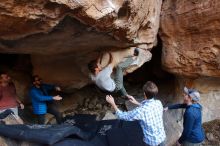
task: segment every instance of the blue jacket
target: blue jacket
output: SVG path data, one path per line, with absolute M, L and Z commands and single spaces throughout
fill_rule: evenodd
M 42 89 L 43 90 L 46 95 L 44 95 L 42 91 L 41 90 L 41 89 L 37 88 L 34 86 L 31 87 L 29 94 L 32 100 L 32 102 L 33 110 L 34 114 L 46 114 L 47 112 L 47 106 L 46 101 L 51 101 L 53 100 L 53 96 L 49 96 L 48 94 L 48 90 L 49 91 L 55 88 L 55 86 L 53 85 L 43 84 L 41 85 Z
M 181 136 L 178 141 L 181 143 L 185 142 L 185 141 L 193 143 L 198 143 L 202 142 L 205 138 L 204 129 L 203 131 L 202 124 L 202 107 L 200 104 L 196 103 L 197 104 L 188 105 L 188 106 L 185 104 L 179 104 L 168 106 L 169 109 L 173 109 L 184 108 L 186 109 L 184 115 L 183 127 L 183 131 Z

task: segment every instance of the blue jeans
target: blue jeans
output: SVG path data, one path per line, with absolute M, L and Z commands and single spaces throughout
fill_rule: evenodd
M 55 116 L 57 123 L 57 124 L 61 124 L 62 122 L 62 115 L 58 110 L 56 106 L 57 105 L 53 105 L 55 104 L 51 101 L 52 102 L 48 102 L 47 105 L 48 106 L 47 113 L 49 113 Z M 41 114 L 37 115 L 38 119 L 38 124 L 45 124 L 45 114 Z
M 165 141 L 164 141 L 157 146 L 165 146 Z M 146 144 L 146 146 L 151 146 L 147 144 Z
M 185 143 L 184 141 L 182 145 L 185 146 L 201 146 L 201 143 L 191 143 L 186 141 Z

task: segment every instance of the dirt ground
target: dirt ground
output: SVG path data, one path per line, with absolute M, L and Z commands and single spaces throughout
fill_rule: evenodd
M 218 119 L 208 122 L 204 123 L 203 126 L 206 134 L 206 138 L 204 144 L 206 146 L 220 146 L 220 119 Z

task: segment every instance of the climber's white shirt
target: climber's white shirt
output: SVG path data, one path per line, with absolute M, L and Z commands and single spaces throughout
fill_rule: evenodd
M 92 75 L 91 74 L 91 78 L 100 89 L 105 90 L 111 92 L 113 92 L 115 90 L 116 86 L 114 81 L 111 77 L 112 71 L 112 67 L 109 65 L 106 67 L 97 74 L 96 76 Z

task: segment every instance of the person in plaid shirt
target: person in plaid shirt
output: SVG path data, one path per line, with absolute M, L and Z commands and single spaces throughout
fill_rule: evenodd
M 130 121 L 139 120 L 142 128 L 143 129 L 144 139 L 143 139 L 146 144 L 146 146 L 165 146 L 165 138 L 166 138 L 163 121 L 163 108 L 162 103 L 158 100 L 155 99 L 156 96 L 158 92 L 158 88 L 157 87 L 153 82 L 149 81 L 148 80 L 143 87 L 144 94 L 145 100 L 140 103 L 136 101 L 135 97 L 129 96 L 130 103 L 131 102 L 139 106 L 133 110 L 126 112 L 122 112 L 122 111 L 118 109 L 117 105 L 115 103 L 114 99 L 111 95 L 107 95 L 106 97 L 106 101 L 111 104 L 111 105 L 114 109 L 118 118 L 123 120 Z

